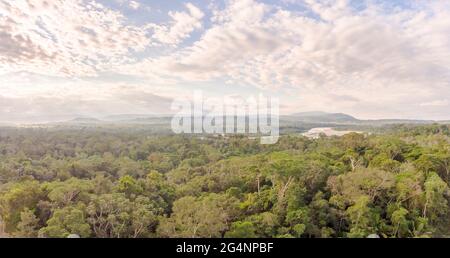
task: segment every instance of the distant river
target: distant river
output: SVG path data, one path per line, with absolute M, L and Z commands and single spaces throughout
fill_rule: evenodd
M 310 138 L 319 138 L 321 134 L 325 134 L 327 136 L 341 136 L 350 133 L 354 132 L 359 133 L 363 133 L 359 131 L 338 131 L 332 128 L 328 127 L 316 127 L 318 128 L 313 128 L 309 130 L 309 131 L 302 134 L 304 136 Z

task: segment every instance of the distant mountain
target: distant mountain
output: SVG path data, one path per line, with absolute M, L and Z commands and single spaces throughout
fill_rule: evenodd
M 16 126 L 16 124 L 7 122 L 0 122 L 0 127 L 12 127 Z
M 107 121 L 125 121 L 136 120 L 149 119 L 158 118 L 166 116 L 171 116 L 169 115 L 165 115 L 147 114 L 119 114 L 115 115 L 110 115 L 102 118 L 102 120 Z
M 355 123 L 360 121 L 352 116 L 342 113 L 329 113 L 317 111 L 312 111 L 314 112 L 306 112 L 296 113 L 289 116 L 293 118 L 294 118 L 298 121 L 313 123 Z
M 68 121 L 68 122 L 73 123 L 95 123 L 102 122 L 102 121 L 96 118 L 90 117 L 78 117 L 73 119 Z
M 360 120 L 360 123 L 363 124 L 384 125 L 393 124 L 429 124 L 441 122 L 442 121 L 428 120 L 422 120 L 404 119 L 380 119 L 376 120 Z
M 302 131 L 317 127 L 333 127 L 376 126 L 380 126 L 396 124 L 416 124 L 449 123 L 449 121 L 417 120 L 405 119 L 382 119 L 366 120 L 358 119 L 350 115 L 342 113 L 330 113 L 318 111 L 312 112 L 302 112 L 289 115 L 280 116 L 280 127 L 284 128 L 285 130 Z M 145 125 L 152 126 L 161 126 L 170 127 L 172 116 L 165 114 L 150 114 L 146 115 L 142 114 L 119 114 L 102 117 L 99 119 L 92 117 L 85 117 L 81 116 L 73 119 L 55 123 L 59 125 L 67 125 L 72 126 L 76 125 L 87 126 L 105 126 L 109 125 L 122 126 L 132 126 L 137 125 L 141 126 Z

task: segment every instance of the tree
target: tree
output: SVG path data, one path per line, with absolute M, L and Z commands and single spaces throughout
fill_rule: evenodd
M 449 189 L 447 184 L 435 173 L 431 173 L 428 177 L 425 183 L 425 204 L 423 210 L 423 217 L 428 217 L 431 222 L 436 222 L 442 216 L 448 214 L 448 208 L 449 210 L 448 203 L 446 197 L 448 193 Z
M 226 238 L 256 238 L 257 236 L 255 233 L 256 230 L 252 222 L 246 221 L 239 221 L 232 223 L 230 231 L 226 232 L 225 235 Z
M 57 208 L 68 206 L 76 203 L 80 201 L 87 203 L 90 197 L 89 195 L 93 190 L 93 185 L 91 181 L 84 179 L 79 179 L 73 177 L 65 181 L 56 181 L 49 183 L 44 184 L 43 189 L 48 192 L 47 196 Z
M 41 198 L 44 198 L 44 193 L 41 188 L 39 183 L 36 181 L 30 181 L 26 180 L 28 181 L 19 182 L 7 185 L 1 190 L 0 195 L 0 215 L 1 219 L 5 224 L 5 232 L 14 232 L 17 226 L 21 219 L 21 214 L 26 208 L 31 209 L 35 209 L 37 204 Z
M 361 196 L 354 202 L 356 203 L 347 209 L 347 214 L 349 218 L 350 224 L 350 231 L 347 236 L 350 237 L 357 237 L 359 238 L 368 236 L 370 234 L 378 232 L 377 224 L 378 216 L 369 206 L 370 200 L 369 196 Z
M 130 227 L 130 232 L 129 237 L 135 238 L 140 237 L 147 237 L 152 235 L 156 229 L 157 219 L 155 210 L 156 210 L 153 204 L 149 198 L 142 196 L 138 196 L 132 205 L 133 206 L 130 217 L 131 223 Z
M 229 223 L 236 215 L 237 205 L 237 201 L 234 197 L 230 197 L 225 195 L 210 194 L 203 197 L 196 198 L 191 196 L 183 197 L 175 201 L 173 205 L 173 211 L 170 217 L 162 219 L 157 232 L 162 236 L 167 237 L 221 237 L 226 230 L 228 229 Z
M 134 178 L 129 175 L 125 175 L 120 178 L 118 182 L 117 188 L 118 192 L 124 193 L 127 197 L 134 197 L 142 193 L 143 192 L 143 188 L 142 187 Z
M 20 221 L 17 226 L 17 230 L 14 234 L 20 237 L 37 237 L 38 233 L 39 224 L 39 220 L 32 211 L 27 208 L 26 208 L 21 212 L 20 217 Z
M 423 196 L 424 188 L 423 190 L 424 177 L 422 173 L 409 164 L 403 166 L 400 170 L 402 171 L 395 176 L 396 180 L 395 189 L 397 202 L 402 205 L 409 210 L 413 210 L 418 209 L 423 205 Z
M 328 181 L 328 186 L 330 187 L 333 194 L 339 194 L 344 196 L 347 202 L 354 202 L 364 195 L 368 197 L 370 201 L 379 200 L 380 202 L 389 197 L 394 186 L 395 182 L 394 175 L 386 171 L 370 168 L 360 168 L 355 171 L 347 173 L 336 177 L 330 177 Z
M 356 133 L 352 132 L 344 135 L 340 138 L 341 143 L 344 148 L 345 149 L 349 149 L 359 154 L 360 155 L 364 154 L 365 149 L 366 149 L 368 144 L 366 138 L 364 134 Z
M 113 194 L 105 194 L 93 197 L 87 208 L 88 217 L 87 219 L 97 237 L 106 237 L 111 238 L 130 237 L 135 238 L 149 235 L 156 225 L 156 215 L 154 211 L 154 205 L 147 197 L 139 196 L 133 200 L 127 199 L 124 193 L 115 193 Z
M 291 235 L 296 237 L 300 237 L 306 232 L 313 227 L 310 215 L 310 211 L 308 207 L 305 207 L 289 212 L 288 213 L 286 217 L 286 221 L 292 230 Z
M 391 221 L 394 227 L 394 231 L 393 235 L 396 236 L 400 237 L 404 237 L 408 236 L 410 232 L 409 229 L 409 222 L 407 218 L 406 217 L 409 212 L 404 208 L 402 207 L 397 210 L 391 215 Z
M 51 218 L 47 222 L 47 226 L 40 229 L 39 234 L 40 237 L 64 238 L 71 234 L 76 234 L 82 237 L 89 237 L 91 234 L 91 230 L 89 225 L 86 220 L 86 215 L 84 209 L 86 208 L 81 204 L 76 206 L 70 206 L 56 209 L 53 214 Z
M 170 204 L 174 201 L 175 197 L 175 188 L 173 185 L 166 181 L 164 175 L 152 169 L 147 175 L 145 179 L 144 186 L 145 195 L 149 197 L 156 205 L 156 206 L 161 208 L 165 212 L 169 212 Z
M 370 167 L 375 168 L 379 168 L 385 170 L 385 171 L 394 172 L 398 171 L 402 163 L 396 160 L 391 159 L 391 157 L 386 153 L 381 153 L 373 158 L 370 162 Z
M 256 233 L 258 237 L 266 238 L 269 237 L 273 237 L 277 236 L 277 230 L 280 226 L 280 221 L 279 217 L 275 214 L 271 212 L 261 212 L 263 213 L 255 214 L 250 216 L 245 219 L 251 222 L 252 222 L 256 229 Z

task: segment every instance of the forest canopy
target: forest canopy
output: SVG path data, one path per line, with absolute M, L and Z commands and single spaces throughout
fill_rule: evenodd
M 174 135 L 157 135 L 153 133 L 110 130 L 4 128 L 0 129 L 0 235 L 12 237 L 65 237 L 74 234 L 84 237 L 236 237 L 240 238 L 297 237 L 365 237 L 375 234 L 381 237 L 450 237 L 449 192 L 450 174 L 450 131 L 448 126 L 440 125 L 424 126 L 399 126 L 380 133 L 368 134 L 351 133 L 340 137 L 323 137 L 311 139 L 295 134 L 282 136 L 276 145 L 260 145 L 259 141 L 241 136 L 209 137 Z

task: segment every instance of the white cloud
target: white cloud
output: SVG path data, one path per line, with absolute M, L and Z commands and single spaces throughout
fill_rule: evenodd
M 276 5 L 250 0 L 227 0 L 224 5 L 211 4 L 207 13 L 190 3 L 183 4 L 182 10 L 168 12 L 169 21 L 139 26 L 131 25 L 119 11 L 113 11 L 92 1 L 72 0 L 42 1 L 0 1 L 0 73 L 26 71 L 44 75 L 69 76 L 96 75 L 100 72 L 120 73 L 145 78 L 154 85 L 195 85 L 198 81 L 218 82 L 217 87 L 249 86 L 284 94 L 292 111 L 320 109 L 326 111 L 347 112 L 364 118 L 393 117 L 421 117 L 448 118 L 448 111 L 444 109 L 450 96 L 450 3 L 446 1 L 414 1 L 409 8 L 392 8 L 389 1 L 363 1 L 357 10 L 350 0 L 324 0 L 284 1 L 290 4 L 298 3 L 299 9 L 291 10 Z M 135 52 L 142 54 L 135 59 Z M 124 1 L 129 7 L 132 1 Z
M 315 106 L 319 109 L 328 109 L 332 108 L 371 117 L 400 115 L 413 116 L 415 111 L 405 105 L 409 102 L 419 104 L 423 98 L 431 98 L 444 94 L 448 95 L 450 91 L 450 7 L 449 3 L 433 1 L 425 2 L 413 9 L 389 10 L 372 2 L 364 10 L 354 10 L 348 1 L 305 1 L 314 16 L 306 16 L 302 13 L 285 10 L 251 0 L 230 1 L 225 9 L 217 11 L 212 19 L 214 23 L 193 45 L 163 58 L 152 59 L 151 64 L 158 63 L 162 69 L 157 72 L 175 75 L 184 81 L 201 80 L 209 80 L 221 78 L 266 89 L 281 89 L 299 97 L 303 101 L 297 108 L 304 108 Z M 332 100 L 331 95 L 347 95 L 361 101 L 345 102 Z
M 447 106 L 449 105 L 449 101 L 445 99 L 441 100 L 435 100 L 433 101 L 420 103 L 420 106 L 425 107 L 440 107 Z
M 154 30 L 153 38 L 164 44 L 169 44 L 176 45 L 189 36 L 191 32 L 202 27 L 202 23 L 201 21 L 204 15 L 204 14 L 201 10 L 191 3 L 187 3 L 185 6 L 188 12 L 169 12 L 169 16 L 171 17 L 172 21 L 167 25 L 162 25 L 154 24 L 147 26 Z
M 0 73 L 23 70 L 46 74 L 59 75 L 94 75 L 99 71 L 105 70 L 112 66 L 129 61 L 130 50 L 137 51 L 143 50 L 150 42 L 145 30 L 138 27 L 126 25 L 126 18 L 119 12 L 113 11 L 93 1 L 87 2 L 80 0 L 30 1 L 19 0 L 15 1 L 8 1 L 0 0 Z
M 144 5 L 141 5 L 141 3 L 137 1 L 131 0 L 113 0 L 116 2 L 122 7 L 131 8 L 129 9 L 137 10 L 143 6 L 145 6 L 146 9 L 149 9 L 149 7 Z
M 140 3 L 135 1 L 130 1 L 129 3 L 129 7 L 135 10 L 139 9 L 140 5 Z

